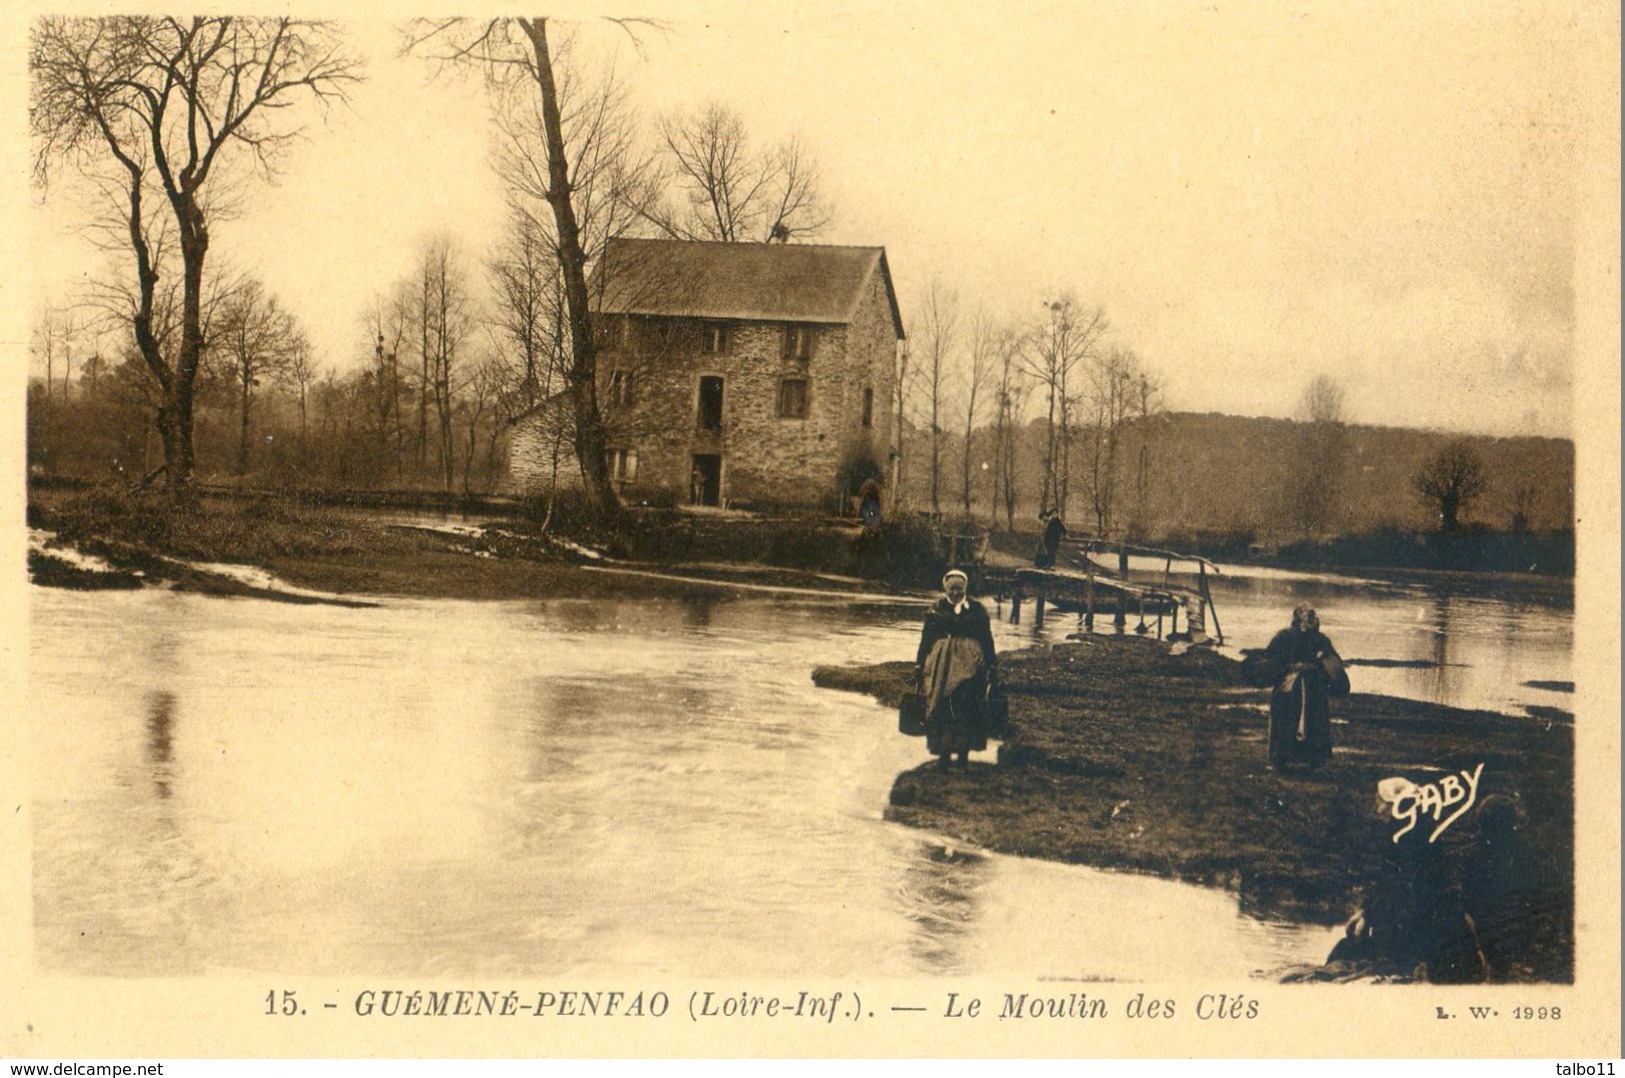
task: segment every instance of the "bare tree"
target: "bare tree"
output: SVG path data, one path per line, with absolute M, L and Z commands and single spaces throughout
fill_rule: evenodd
M 323 379 L 316 383 L 313 394 L 321 417 L 320 434 L 327 453 L 333 477 L 340 483 L 348 483 L 355 477 L 358 461 L 365 447 L 364 418 L 367 408 L 364 378 L 359 376 L 341 378 L 330 368 Z
M 1077 302 L 1070 294 L 1063 294 L 1055 300 L 1046 302 L 1044 319 L 1026 336 L 1022 353 L 1022 367 L 1046 393 L 1045 441 L 1040 509 L 1055 507 L 1065 513 L 1068 507 L 1071 465 L 1070 450 L 1074 435 L 1074 416 L 1077 406 L 1077 365 L 1093 354 L 1100 339 L 1109 328 L 1101 308 L 1085 311 L 1076 310 Z
M 919 391 L 924 397 L 924 412 L 929 421 L 930 447 L 930 490 L 932 514 L 940 514 L 943 422 L 958 327 L 958 293 L 938 279 L 932 279 L 922 294 L 916 308 L 919 312 L 918 321 L 909 336 L 920 343 L 918 378 Z
M 1465 439 L 1455 439 L 1425 459 L 1412 478 L 1413 488 L 1422 500 L 1436 511 L 1443 532 L 1458 531 L 1460 518 L 1465 515 L 1473 502 L 1489 489 L 1488 473 L 1481 456 Z
M 1300 401 L 1301 418 L 1309 422 L 1342 422 L 1345 414 L 1345 395 L 1341 386 L 1329 375 L 1321 374 L 1315 377 L 1306 388 Z
M 453 424 L 458 391 L 464 379 L 459 366 L 474 329 L 475 315 L 463 267 L 450 238 L 438 237 L 429 242 L 421 257 L 418 275 L 420 301 L 417 311 L 421 368 L 420 419 L 426 417 L 427 402 L 432 399 L 435 412 L 435 439 L 439 475 L 445 490 L 452 491 L 456 482 L 456 441 Z
M 219 326 L 212 343 L 214 352 L 221 360 L 221 373 L 230 379 L 237 399 L 239 423 L 239 434 L 236 470 L 239 476 L 246 475 L 250 466 L 251 426 L 251 405 L 255 391 L 265 379 L 285 376 L 293 354 L 303 343 L 303 333 L 290 313 L 280 306 L 275 296 L 267 293 L 259 281 L 249 277 L 233 290 L 224 303 Z
M 86 287 L 86 306 L 94 325 L 123 343 L 118 350 L 123 360 L 132 360 L 144 373 L 148 388 L 143 400 L 150 416 L 160 416 L 169 392 L 128 330 L 143 308 L 150 348 L 172 368 L 178 365 L 185 311 L 183 278 L 180 273 L 166 273 L 154 279 L 150 289 L 143 289 L 138 281 L 119 275 L 93 278 Z M 241 279 L 228 269 L 208 274 L 197 311 L 198 334 L 205 346 L 200 349 L 193 390 L 194 404 L 207 398 L 212 387 L 224 388 L 225 372 L 220 369 L 215 329 Z M 173 245 L 167 240 L 169 229 L 158 227 L 149 248 L 156 266 L 171 266 L 175 260 Z M 155 455 L 164 458 L 144 471 L 139 482 L 143 487 L 168 471 L 167 449 L 156 422 L 151 431 L 159 437 L 157 454 L 143 453 L 143 459 Z M 122 373 L 126 389 L 135 375 L 134 368 Z M 132 405 L 136 398 L 125 392 L 123 399 Z
M 965 408 L 963 433 L 962 504 L 966 517 L 972 514 L 973 436 L 978 418 L 986 405 L 989 385 L 993 378 L 999 349 L 998 330 L 985 312 L 977 311 L 972 318 L 969 348 L 961 380 L 962 396 L 961 401 Z
M 1142 369 L 1138 374 L 1137 384 L 1133 388 L 1133 415 L 1138 429 L 1139 441 L 1136 461 L 1134 510 L 1129 523 L 1131 538 L 1142 541 L 1148 537 L 1150 525 L 1150 496 L 1153 452 L 1157 437 L 1157 426 L 1165 411 L 1161 382 Z
M 1291 480 L 1293 485 L 1289 490 L 1293 521 L 1305 538 L 1324 531 L 1333 525 L 1346 454 L 1345 396 L 1342 387 L 1328 375 L 1319 374 L 1308 384 L 1300 400 L 1299 417 L 1303 425 L 1301 432 L 1300 466 Z
M 401 281 L 390 292 L 372 299 L 365 316 L 365 324 L 373 340 L 372 373 L 374 434 L 380 456 L 392 455 L 397 482 L 405 476 L 405 420 L 402 407 L 404 398 L 412 392 L 409 386 L 403 386 L 400 363 L 416 315 L 412 292 L 406 281 Z
M 499 354 L 508 360 L 509 371 L 506 377 L 517 411 L 532 406 L 552 393 L 564 341 L 559 315 L 562 310 L 562 286 L 550 236 L 530 215 L 517 208 L 510 213 L 511 226 L 497 245 L 487 262 L 494 294 L 491 323 Z
M 1509 529 L 1514 534 L 1522 535 L 1530 532 L 1541 501 L 1541 488 L 1534 480 L 1526 479 L 1518 482 L 1512 490 Z
M 43 382 L 44 398 L 49 401 L 55 382 L 55 359 L 60 347 L 61 331 L 59 309 L 46 305 L 36 315 L 30 327 L 29 350 L 37 365 L 42 365 L 44 374 Z
M 59 165 L 87 177 L 116 204 L 134 262 L 139 299 L 131 321 L 137 346 L 164 392 L 156 422 L 163 439 L 169 488 L 178 501 L 192 494 L 194 385 L 205 345 L 201 317 L 210 217 L 219 211 L 217 176 L 229 174 L 232 164 L 246 165 L 231 178 L 272 177 L 278 156 L 300 131 L 286 108 L 303 100 L 339 100 L 360 76 L 360 64 L 343 53 L 336 32 L 329 24 L 286 18 L 48 17 L 33 24 L 30 43 L 31 109 L 36 177 L 42 184 Z M 183 281 L 179 348 L 172 358 L 162 354 L 150 325 L 160 269 L 152 248 L 156 213 L 149 208 L 148 196 L 163 200 L 176 233 Z
M 1023 344 L 1020 334 L 1009 326 L 998 331 L 995 343 L 998 367 L 997 380 L 995 384 L 996 398 L 994 483 L 992 521 L 996 525 L 1001 489 L 1007 528 L 1013 530 L 1016 499 L 1016 454 L 1018 425 L 1031 385 L 1023 376 L 1020 364 Z
M 657 202 L 640 208 L 640 214 L 668 237 L 733 242 L 753 240 L 764 241 L 811 237 L 827 227 L 830 218 L 820 197 L 817 166 L 798 139 L 791 139 L 765 152 L 755 151 L 742 118 L 729 106 L 713 103 L 693 112 L 669 114 L 656 123 L 664 167 L 660 186 L 676 189 L 677 209 Z
M 416 447 L 416 463 L 419 479 L 427 472 L 429 436 L 428 427 L 428 407 L 432 393 L 431 358 L 433 354 L 432 325 L 433 297 L 433 258 L 426 248 L 420 257 L 412 288 L 411 308 L 419 365 L 418 375 L 414 390 L 418 403 L 418 417 Z
M 105 362 L 99 348 L 87 356 L 82 366 L 81 385 L 93 394 L 97 391 L 100 376 L 104 368 Z
M 320 364 L 316 361 L 309 340 L 301 333 L 291 342 L 283 374 L 285 379 L 295 389 L 299 416 L 299 430 L 298 447 L 301 458 L 305 455 L 308 430 L 308 405 L 309 391 L 320 375 Z
M 895 376 L 893 382 L 894 397 L 892 404 L 895 413 L 896 431 L 892 453 L 892 487 L 898 508 L 905 504 L 907 498 L 905 481 L 907 461 L 907 437 L 910 424 L 909 406 L 914 397 L 919 379 L 919 369 L 912 361 L 910 342 L 906 338 L 895 354 Z
M 502 423 L 495 421 L 495 414 L 507 383 L 507 370 L 501 359 L 494 355 L 488 355 L 476 363 L 468 373 L 459 402 L 459 408 L 464 420 L 465 442 L 463 464 L 463 490 L 466 495 L 473 492 L 473 479 L 482 433 L 490 432 L 487 447 L 485 475 L 493 478 L 498 466 L 497 453 Z
M 38 311 L 31 327 L 29 347 L 37 362 L 43 365 L 44 371 L 43 387 L 45 399 L 49 400 L 54 392 L 56 383 L 55 374 L 58 363 L 62 366 L 62 400 L 68 401 L 71 378 L 73 344 L 78 334 L 86 328 L 84 319 L 76 308 L 56 306 L 47 304 Z
M 567 62 L 557 66 L 549 17 L 522 17 L 477 21 L 458 19 L 422 20 L 409 33 L 407 48 L 443 64 L 478 68 L 502 103 L 508 151 L 502 166 L 506 180 L 524 201 L 540 200 L 551 217 L 553 243 L 563 285 L 570 359 L 565 372 L 573 406 L 573 437 L 588 502 L 601 513 L 618 512 L 619 502 L 609 472 L 604 424 L 597 397 L 596 344 L 591 329 L 592 314 L 587 279 L 592 235 L 582 228 L 596 211 L 613 217 L 617 203 L 637 202 L 631 192 L 648 187 L 620 151 L 628 137 L 614 93 L 593 94 L 570 81 L 573 71 Z M 612 20 L 633 36 L 652 25 L 648 20 Z
M 1134 411 L 1141 368 L 1138 358 L 1132 351 L 1114 348 L 1094 355 L 1088 366 L 1087 403 L 1091 419 L 1089 431 L 1089 490 L 1097 534 L 1103 537 L 1112 535 L 1116 526 L 1115 513 L 1121 465 L 1122 436 L 1126 424 Z

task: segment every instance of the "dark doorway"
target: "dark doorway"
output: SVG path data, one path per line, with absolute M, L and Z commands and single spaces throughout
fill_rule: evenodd
M 720 431 L 722 426 L 723 404 L 723 389 L 724 379 L 720 376 L 702 376 L 699 381 L 698 426 L 701 430 Z
M 691 477 L 691 500 L 694 504 L 710 506 L 720 505 L 721 475 L 721 456 L 716 454 L 694 454 L 693 459 L 693 469 Z

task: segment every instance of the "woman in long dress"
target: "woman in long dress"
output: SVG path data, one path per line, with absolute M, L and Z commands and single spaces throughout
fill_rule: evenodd
M 1273 686 L 1270 710 L 1268 756 L 1271 767 L 1282 771 L 1288 764 L 1299 763 L 1311 768 L 1329 760 L 1332 753 L 1328 696 L 1348 694 L 1350 688 L 1343 662 L 1328 638 L 1321 632 L 1317 612 L 1305 604 L 1294 609 L 1291 627 L 1278 632 L 1263 652 L 1248 658 L 1250 680 L 1256 684 Z
M 955 755 L 961 766 L 968 766 L 969 752 L 986 750 L 988 737 L 987 700 L 997 682 L 997 661 L 988 614 L 980 603 L 967 597 L 968 579 L 964 572 L 951 569 L 943 579 L 944 594 L 926 614 L 916 661 L 916 684 L 926 697 L 927 748 L 944 768 Z

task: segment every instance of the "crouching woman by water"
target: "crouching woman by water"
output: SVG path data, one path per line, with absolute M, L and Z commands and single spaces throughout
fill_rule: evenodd
M 968 753 L 987 748 L 989 717 L 988 700 L 997 683 L 997 662 L 988 614 L 982 604 L 967 597 L 968 577 L 959 570 L 950 570 L 943 579 L 944 595 L 927 611 L 916 661 L 916 686 L 925 696 L 927 748 L 945 768 L 956 754 L 962 767 L 968 765 Z

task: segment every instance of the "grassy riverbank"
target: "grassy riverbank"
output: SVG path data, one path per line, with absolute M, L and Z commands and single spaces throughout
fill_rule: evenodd
M 252 567 L 286 584 L 350 601 L 388 595 L 462 599 L 723 596 L 754 588 L 789 588 L 873 594 L 895 594 L 921 574 L 911 554 L 918 538 L 911 533 L 871 533 L 822 521 L 759 521 L 672 513 L 630 514 L 615 528 L 573 526 L 571 540 L 542 532 L 526 518 L 473 526 L 414 524 L 382 513 L 300 505 L 291 500 L 211 501 L 179 509 L 162 496 L 101 490 L 85 492 L 51 492 L 29 502 L 27 523 L 52 535 L 44 549 L 30 552 L 30 577 L 40 585 L 92 590 L 160 585 L 185 591 L 309 602 L 324 600 L 256 586 L 209 567 Z M 112 571 L 92 572 L 74 563 L 77 553 L 99 559 Z
M 161 491 L 134 493 L 115 487 L 41 486 L 29 488 L 28 523 L 52 532 L 59 544 L 101 557 L 128 572 L 91 577 L 42 555 L 30 560 L 36 583 L 68 587 L 107 588 L 159 581 L 179 588 L 240 594 L 240 588 L 182 569 L 176 562 L 228 563 L 265 569 L 301 586 L 343 594 L 409 594 L 430 597 L 498 598 L 528 595 L 650 594 L 684 590 L 680 584 L 627 578 L 612 582 L 577 570 L 607 561 L 674 568 L 683 575 L 826 588 L 840 578 L 851 578 L 848 587 L 891 591 L 933 589 L 942 568 L 937 529 L 920 516 L 904 515 L 874 530 L 820 516 L 772 517 L 713 510 L 634 509 L 609 524 L 589 518 L 574 501 L 562 500 L 544 533 L 538 516 L 528 513 L 492 518 L 487 528 L 436 531 L 402 526 L 413 514 L 372 505 L 316 504 L 299 492 L 206 498 L 193 507 L 177 508 Z M 1446 587 L 1455 595 L 1483 594 L 1565 605 L 1572 602 L 1573 578 L 1547 572 L 1494 573 L 1444 569 L 1363 567 L 1358 575 L 1399 583 Z M 1020 560 L 1029 556 L 1035 538 L 1024 533 L 995 533 L 993 549 Z M 1279 558 L 1251 556 L 1242 543 L 1233 550 L 1237 560 L 1280 566 Z M 1180 548 L 1220 554 L 1193 538 Z M 1339 568 L 1320 559 L 1301 567 L 1336 572 Z M 419 520 L 444 519 L 444 512 L 425 508 Z
M 1545 902 L 1545 919 L 1527 926 L 1530 944 L 1519 953 L 1511 979 L 1563 982 L 1572 978 L 1573 725 L 1460 710 L 1360 693 L 1333 702 L 1335 760 L 1313 773 L 1276 774 L 1265 765 L 1266 692 L 1243 685 L 1237 662 L 1201 648 L 1176 653 L 1165 643 L 1137 638 L 1094 636 L 1077 642 L 1011 653 L 1000 659 L 1014 734 L 998 751 L 997 763 L 943 771 L 929 763 L 899 776 L 891 793 L 888 818 L 1001 852 L 1152 874 L 1233 889 L 1249 913 L 1332 925 L 1348 918 L 1377 878 L 1398 822 L 1376 815 L 1376 784 L 1396 774 L 1424 783 L 1439 773 L 1484 766 L 1477 798 L 1509 794 L 1522 806 L 1527 843 L 1536 853 L 1529 880 Z M 823 687 L 864 692 L 894 706 L 913 677 L 909 663 L 817 669 L 813 680 Z M 1445 858 L 1458 870 L 1475 855 L 1476 827 L 1470 815 L 1440 836 Z

